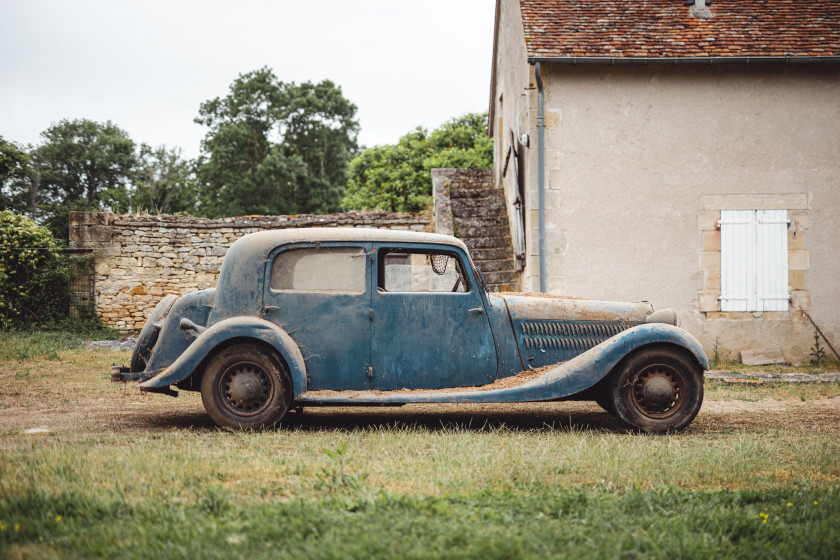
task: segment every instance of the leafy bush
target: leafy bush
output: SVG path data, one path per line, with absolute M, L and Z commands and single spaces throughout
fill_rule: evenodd
M 28 217 L 8 211 L 0 211 L 0 328 L 7 329 L 18 326 L 58 321 L 67 315 L 70 300 L 69 293 L 70 265 L 68 258 L 61 253 L 62 247 L 54 238 L 47 228 L 38 225 Z

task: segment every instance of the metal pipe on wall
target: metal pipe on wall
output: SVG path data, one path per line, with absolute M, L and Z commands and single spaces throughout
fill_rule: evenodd
M 534 69 L 538 95 L 538 116 L 537 120 L 538 136 L 538 183 L 539 244 L 540 292 L 545 293 L 546 289 L 545 222 L 545 198 L 544 155 L 544 86 L 541 74 L 540 62 L 534 63 Z

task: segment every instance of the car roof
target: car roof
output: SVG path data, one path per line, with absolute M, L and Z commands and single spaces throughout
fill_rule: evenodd
M 466 252 L 467 248 L 463 242 L 452 236 L 421 232 L 367 228 L 324 227 L 320 228 L 300 228 L 262 231 L 246 235 L 233 243 L 226 253 L 219 275 L 212 316 L 213 322 L 239 315 L 258 315 L 262 309 L 263 273 L 270 254 L 276 247 L 289 244 L 310 242 L 321 243 L 331 242 L 348 243 L 357 242 L 430 243 L 460 248 Z
M 338 227 L 316 227 L 314 228 L 295 228 L 261 231 L 244 237 L 239 241 L 246 241 L 245 245 L 255 249 L 268 246 L 274 247 L 279 245 L 302 242 L 350 242 L 354 241 L 367 242 L 375 242 L 438 243 L 456 246 L 466 250 L 464 243 L 455 237 L 441 234 L 401 230 L 370 228 Z

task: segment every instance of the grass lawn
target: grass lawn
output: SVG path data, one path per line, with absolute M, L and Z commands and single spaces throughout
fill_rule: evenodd
M 696 421 L 681 435 L 652 436 L 630 432 L 595 404 L 566 402 L 525 405 L 417 405 L 398 408 L 312 408 L 290 416 L 283 429 L 264 433 L 233 433 L 216 430 L 203 412 L 199 395 L 182 393 L 179 398 L 140 394 L 135 387 L 109 383 L 110 363 L 127 361 L 129 353 L 80 349 L 77 336 L 58 333 L 23 335 L 0 333 L 0 558 L 105 557 L 170 558 L 257 557 L 322 558 L 711 558 L 836 558 L 840 549 L 840 388 L 838 384 L 735 386 L 708 382 L 706 401 Z M 49 433 L 25 434 L 25 430 L 42 426 Z

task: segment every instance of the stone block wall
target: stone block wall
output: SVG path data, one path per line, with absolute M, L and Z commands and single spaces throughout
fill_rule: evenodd
M 515 269 L 515 262 L 507 212 L 502 189 L 495 187 L 493 169 L 432 169 L 432 176 L 435 205 L 436 232 L 459 237 L 468 246 L 474 262 L 481 270 L 491 291 L 515 291 L 519 289 L 520 275 Z
M 244 235 L 262 230 L 307 227 L 372 227 L 388 229 L 427 231 L 430 227 L 430 216 L 423 214 L 372 212 L 322 215 L 274 216 L 254 216 L 233 218 L 211 219 L 166 215 L 116 215 L 109 213 L 70 212 L 70 245 L 72 249 L 91 251 L 94 256 L 94 272 L 96 312 L 105 324 L 124 331 L 139 330 L 156 304 L 164 295 L 173 294 L 179 295 L 215 286 L 218 272 L 227 249 L 233 242 Z

